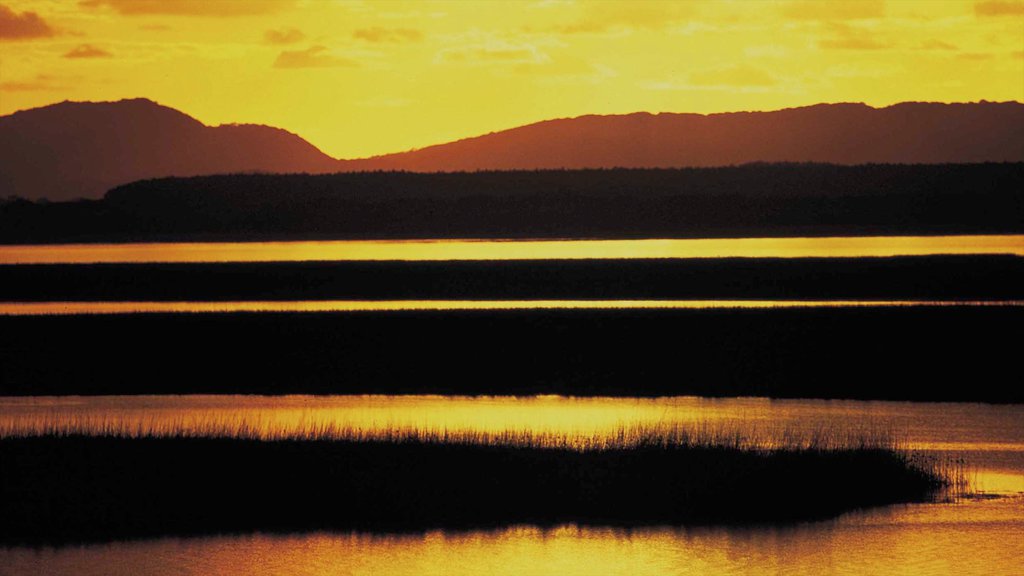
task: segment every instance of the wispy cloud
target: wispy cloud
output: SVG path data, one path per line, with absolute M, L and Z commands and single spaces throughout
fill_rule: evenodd
M 568 23 L 554 26 L 550 31 L 562 34 L 595 34 L 634 30 L 636 29 L 661 30 L 679 21 L 693 13 L 693 4 L 684 2 L 669 3 L 665 2 L 639 2 L 625 3 L 589 2 L 580 4 L 583 13 Z
M 873 37 L 873 32 L 866 29 L 852 27 L 846 24 L 836 23 L 830 23 L 829 27 L 832 36 L 818 40 L 818 46 L 823 49 L 844 50 L 882 50 L 892 48 L 893 44 L 886 40 Z
M 690 73 L 689 79 L 691 84 L 699 86 L 771 86 L 777 83 L 776 79 L 764 70 L 746 65 L 734 66 Z
M 0 90 L 11 92 L 23 92 L 46 91 L 60 90 L 66 87 L 56 81 L 52 76 L 41 74 L 37 74 L 33 80 L 9 81 L 0 82 Z
M 501 41 L 494 41 L 490 42 L 442 49 L 435 57 L 435 63 L 462 64 L 470 65 L 499 63 L 514 64 L 538 64 L 548 62 L 550 58 L 536 47 L 528 44 L 518 44 Z
M 0 3 L 0 40 L 27 40 L 55 36 L 55 30 L 35 12 L 27 11 L 19 13 Z
M 974 7 L 975 14 L 979 16 L 1020 16 L 1024 15 L 1024 1 L 990 0 L 990 1 L 975 2 Z
M 957 46 L 947 42 L 939 40 L 929 40 L 921 44 L 921 49 L 928 50 L 935 50 L 952 51 L 959 50 Z
M 818 44 L 820 48 L 842 50 L 884 50 L 892 47 L 892 44 L 864 37 L 841 37 L 837 38 L 820 40 Z
M 149 15 L 160 14 L 165 15 L 226 17 L 273 13 L 294 6 L 294 0 L 80 0 L 79 5 L 90 8 L 106 7 L 124 15 Z
M 278 56 L 273 65 L 276 68 L 290 69 L 301 68 L 357 67 L 359 63 L 351 59 L 335 55 L 325 46 L 317 45 L 304 50 L 282 51 Z
M 269 44 L 280 45 L 294 44 L 305 39 L 305 34 L 297 28 L 281 28 L 277 29 L 267 30 L 264 34 L 264 41 Z
M 72 59 L 103 58 L 109 58 L 113 56 L 113 54 L 106 50 L 90 44 L 82 44 L 65 53 L 62 57 Z
M 801 20 L 833 21 L 856 20 L 880 18 L 885 15 L 885 3 L 881 0 L 793 0 L 780 5 L 781 14 L 788 19 Z
M 353 38 L 373 43 L 391 43 L 414 42 L 422 40 L 424 36 L 421 30 L 406 28 L 395 28 L 371 27 L 358 29 L 353 32 Z

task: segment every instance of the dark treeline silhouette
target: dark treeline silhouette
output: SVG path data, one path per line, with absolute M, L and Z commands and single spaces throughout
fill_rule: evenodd
M 0 395 L 232 393 L 277 394 L 416 393 L 465 394 L 658 396 L 662 395 L 749 396 L 997 402 L 1024 402 L 1024 389 L 1019 384 L 1019 347 L 1024 308 L 884 308 L 712 310 L 559 310 L 319 313 L 152 314 L 83 316 L 0 317 Z
M 393 531 L 476 528 L 520 524 L 554 525 L 567 522 L 619 526 L 787 522 L 828 517 L 859 507 L 927 500 L 946 479 L 927 469 L 918 468 L 897 452 L 874 448 L 826 450 L 794 449 L 766 452 L 729 447 L 646 447 L 585 452 L 512 446 L 374 441 L 279 441 L 197 438 L 50 437 L 0 440 L 0 541 L 41 544 L 178 534 L 220 533 L 224 531 L 342 529 Z
M 1024 258 L 1013 256 L 926 256 L 879 258 L 761 258 L 617 260 L 382 262 L 283 262 L 271 263 L 0 265 L 0 301 L 152 301 L 267 300 L 578 299 L 838 299 L 1024 300 Z
M 103 200 L 58 203 L 8 202 L 0 206 L 0 243 L 318 238 L 366 238 L 713 237 L 900 234 L 1005 233 L 1024 231 L 1024 163 L 1008 164 L 884 165 L 841 166 L 814 164 L 747 165 L 738 167 L 667 170 L 599 170 L 451 173 L 356 173 L 325 175 L 230 175 L 141 181 L 112 189 Z

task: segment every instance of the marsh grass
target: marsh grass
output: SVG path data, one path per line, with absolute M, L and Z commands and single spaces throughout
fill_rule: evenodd
M 163 535 L 270 530 L 352 529 L 384 532 L 479 528 L 522 523 L 544 525 L 567 523 L 619 526 L 795 522 L 830 517 L 861 507 L 932 500 L 967 485 L 964 466 L 908 451 L 890 429 L 745 431 L 709 422 L 688 426 L 620 426 L 614 433 L 595 436 L 510 430 L 486 431 L 406 428 L 369 430 L 309 421 L 299 428 L 268 427 L 257 419 L 206 419 L 186 427 L 153 422 L 74 418 L 41 420 L 33 431 L 7 426 L 0 430 L 0 539 L 5 542 L 54 543 Z
M 312 412 L 303 412 L 296 422 L 283 422 L 268 413 L 226 414 L 222 412 L 196 413 L 171 417 L 151 415 L 69 414 L 54 411 L 46 414 L 0 419 L 0 439 L 39 437 L 65 438 L 82 436 L 127 439 L 181 439 L 214 438 L 260 441 L 315 442 L 332 441 L 473 445 L 519 448 L 585 451 L 645 448 L 720 448 L 756 451 L 777 451 L 889 450 L 906 453 L 906 442 L 895 429 L 869 422 L 857 427 L 760 426 L 726 421 L 699 421 L 694 423 L 662 422 L 622 423 L 607 430 L 533 430 L 523 427 L 510 427 L 487 430 L 464 427 L 424 426 L 405 423 L 359 425 L 317 416 Z

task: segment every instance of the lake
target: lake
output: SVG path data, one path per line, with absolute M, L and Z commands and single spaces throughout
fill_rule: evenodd
M 849 513 L 835 519 L 784 526 L 708 527 L 654 527 L 626 530 L 594 526 L 508 526 L 490 530 L 389 534 L 333 532 L 235 534 L 182 538 L 166 538 L 61 547 L 0 547 L 0 574 L 151 575 L 192 574 L 631 574 L 1024 574 L 1024 405 L 747 398 L 624 398 L 412 396 L 189 396 L 69 396 L 0 398 L 0 435 L 31 435 L 52 431 L 214 435 L 243 434 L 268 439 L 310 436 L 359 438 L 445 433 L 456 439 L 527 435 L 539 442 L 583 448 L 627 442 L 639 431 L 679 430 L 742 437 L 751 447 L 769 447 L 820 433 L 831 434 L 840 443 L 874 435 L 895 437 L 901 447 L 945 459 L 963 459 L 973 476 L 974 496 L 949 501 L 885 507 Z M 343 260 L 526 260 L 606 258 L 847 257 L 954 254 L 1024 254 L 1024 236 L 939 236 L 935 237 L 773 238 L 707 240 L 399 241 L 107 244 L 0 246 L 0 264 L 178 263 Z M 1 302 L 0 315 L 290 311 L 487 310 L 518 308 L 736 308 L 923 306 L 1024 306 L 1021 301 L 668 300 L 327 300 L 319 301 L 133 302 Z
M 419 310 L 430 311 L 574 309 L 594 309 L 601 310 L 626 309 L 728 309 L 921 307 L 1024 307 L 1024 301 L 983 301 L 869 300 L 860 301 L 840 300 L 398 300 L 394 301 L 310 300 L 306 301 L 204 301 L 170 302 L 149 301 L 125 302 L 0 302 L 0 315 L 19 316 L 102 314 L 155 313 L 291 312 L 318 312 L 405 311 Z
M 267 439 L 329 428 L 335 435 L 371 435 L 391 430 L 493 433 L 525 430 L 555 438 L 610 438 L 623 428 L 680 426 L 709 430 L 728 430 L 761 439 L 820 430 L 895 434 L 906 448 L 931 452 L 942 457 L 962 457 L 975 472 L 979 497 L 947 502 L 895 506 L 845 514 L 837 519 L 782 527 L 609 529 L 568 525 L 550 528 L 512 526 L 496 530 L 398 535 L 352 533 L 256 534 L 155 540 L 39 549 L 12 547 L 0 549 L 0 572 L 14 574 L 248 574 L 257 571 L 269 574 L 711 574 L 836 574 L 1019 573 L 1024 543 L 1024 405 L 1006 405 L 680 397 L 648 399 L 623 398 L 383 396 L 134 396 L 15 398 L 0 399 L 0 434 L 30 434 L 55 426 L 95 433 L 99 425 L 163 432 L 224 433 L 242 424 Z
M 277 242 L 11 245 L 0 245 L 0 264 L 111 263 L 168 263 L 354 260 L 495 260 L 683 258 L 766 257 L 871 257 L 953 254 L 1007 254 L 1024 256 L 1024 235 L 976 236 L 888 236 L 792 238 L 673 239 L 615 240 L 515 240 L 307 241 Z

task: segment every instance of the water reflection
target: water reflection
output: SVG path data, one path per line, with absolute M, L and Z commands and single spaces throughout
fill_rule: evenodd
M 980 487 L 1003 495 L 955 502 L 905 505 L 848 514 L 835 520 L 788 527 L 615 529 L 569 526 L 550 528 L 515 526 L 503 530 L 395 535 L 352 533 L 258 534 L 126 542 L 51 549 L 0 547 L 0 573 L 14 575 L 233 575 L 492 574 L 499 575 L 828 574 L 1010 574 L 1019 572 L 1024 530 L 1024 406 L 957 403 L 926 403 L 683 397 L 646 399 L 628 398 L 382 396 L 274 397 L 230 396 L 0 398 L 0 434 L 44 432 L 56 422 L 97 433 L 112 422 L 135 429 L 187 430 L 213 420 L 229 425 L 244 424 L 268 437 L 330 424 L 345 430 L 441 430 L 491 432 L 523 430 L 578 437 L 608 436 L 627 426 L 708 425 L 747 431 L 798 427 L 806 430 L 871 428 L 899 430 L 909 447 L 962 455 L 979 468 Z
M 335 312 L 392 311 L 523 310 L 554 309 L 730 309 L 891 307 L 1024 307 L 1024 301 L 962 301 L 894 300 L 880 301 L 818 300 L 391 300 L 369 301 L 331 300 L 311 300 L 307 301 L 218 301 L 169 302 L 161 301 L 69 302 L 0 302 L 0 315 L 71 315 L 94 314 L 159 313 L 288 312 Z
M 753 443 L 781 443 L 827 435 L 833 442 L 856 441 L 870 434 L 895 434 L 906 448 L 962 457 L 978 469 L 978 489 L 1005 493 L 1024 491 L 1024 405 L 823 400 L 776 400 L 760 398 L 576 398 L 556 396 L 508 397 L 396 396 L 285 396 L 281 397 L 192 395 L 180 396 L 29 397 L 0 399 L 0 435 L 32 435 L 54 431 L 87 433 L 236 435 L 271 438 L 316 436 L 362 438 L 409 434 L 462 436 L 483 439 L 521 434 L 552 443 L 622 443 L 639 431 L 677 430 L 749 439 Z
M 529 575 L 814 574 L 967 575 L 1019 573 L 1024 544 L 1019 536 L 1024 526 L 1024 502 L 1017 498 L 945 504 L 912 505 L 849 515 L 834 521 L 806 524 L 795 528 L 697 529 L 645 529 L 628 531 L 570 526 L 547 529 L 523 526 L 494 531 L 391 536 L 356 534 L 243 535 L 190 539 L 171 539 L 64 548 L 58 550 L 0 549 L 0 563 L 8 574 L 144 576 L 187 575 L 353 575 L 370 574 L 409 575 Z
M 0 246 L 0 264 L 51 263 L 244 262 L 338 260 L 481 260 L 544 259 L 765 257 L 853 257 L 952 254 L 1012 254 L 1024 256 L 1024 235 L 976 235 L 969 236 L 820 237 L 816 238 L 658 239 L 630 240 L 517 240 L 311 241 L 283 242 L 88 244 Z

